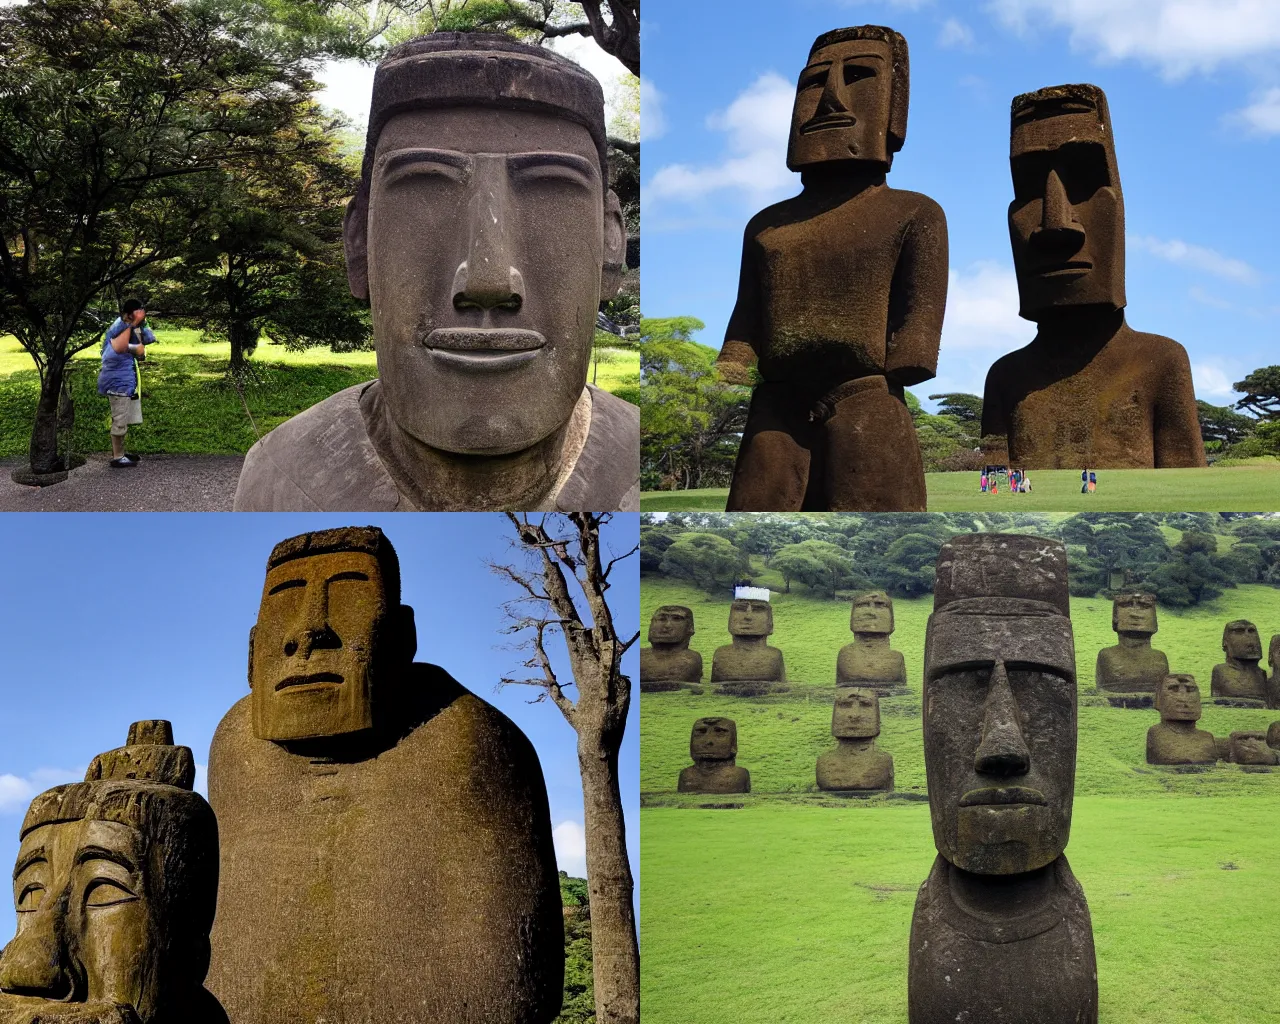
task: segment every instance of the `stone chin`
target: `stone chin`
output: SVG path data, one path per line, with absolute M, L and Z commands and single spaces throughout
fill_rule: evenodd
M 954 821 L 955 841 L 939 842 L 939 849 L 952 864 L 966 871 L 986 875 L 1008 875 L 1031 871 L 1051 863 L 1065 850 L 1067 824 L 1059 820 L 1048 806 L 1032 804 L 1011 805 L 985 805 L 956 808 Z

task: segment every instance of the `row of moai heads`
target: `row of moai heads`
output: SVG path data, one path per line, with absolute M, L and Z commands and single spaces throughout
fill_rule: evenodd
M 609 187 L 603 93 L 599 82 L 575 63 L 544 48 L 525 45 L 503 35 L 439 32 L 391 48 L 375 72 L 360 185 L 346 212 L 343 235 L 351 294 L 370 301 L 383 399 L 397 428 L 428 447 L 449 452 L 490 456 L 527 449 L 567 422 L 586 382 L 597 304 L 617 292 L 625 267 L 626 233 L 618 200 Z M 506 332 L 486 346 L 528 353 L 516 372 L 472 373 L 449 354 L 477 347 L 479 329 Z
M 662 605 L 655 610 L 651 618 L 648 634 L 649 642 L 656 647 L 685 649 L 695 632 L 693 611 L 686 606 Z M 859 596 L 852 602 L 850 628 L 856 634 L 891 634 L 895 629 L 892 599 L 884 591 L 873 591 Z M 759 637 L 771 635 L 774 630 L 772 605 L 767 599 L 736 597 L 730 606 L 729 633 L 733 636 Z
M 218 835 L 213 809 L 192 788 L 196 769 L 190 748 L 174 745 L 170 722 L 156 720 L 133 723 L 125 746 L 94 757 L 82 782 L 54 787 L 34 798 L 22 823 L 13 882 L 18 931 L 0 956 L 0 1006 L 9 1021 L 73 1019 L 80 1024 L 134 1024 L 188 1017 L 202 1022 L 218 1015 L 199 1012 L 217 1004 L 202 987 L 210 959 L 209 934 L 214 920 L 218 881 Z
M 933 611 L 927 624 L 925 652 L 924 747 L 934 842 L 944 858 L 963 870 L 986 875 L 1016 874 L 1045 866 L 1062 854 L 1070 833 L 1076 753 L 1076 670 L 1069 602 L 1066 548 L 1058 541 L 1034 536 L 981 533 L 954 537 L 942 545 L 937 561 Z

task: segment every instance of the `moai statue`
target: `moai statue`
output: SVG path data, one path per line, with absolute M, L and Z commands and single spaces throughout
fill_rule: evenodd
M 1154 594 L 1136 592 L 1117 594 L 1113 600 L 1112 628 L 1119 636 L 1118 645 L 1098 650 L 1095 679 L 1097 689 L 1123 693 L 1156 693 L 1169 673 L 1169 665 L 1165 653 L 1152 647 L 1151 636 L 1158 631 L 1156 601 Z
M 95 757 L 83 782 L 58 786 L 34 798 L 23 821 L 14 877 L 17 933 L 0 955 L 0 1018 L 8 1024 L 145 1024 L 189 1020 L 197 1024 L 227 1024 L 227 1014 L 204 986 L 218 887 L 218 827 L 210 806 L 192 788 L 195 770 L 191 749 L 174 745 L 169 721 L 134 722 L 126 746 Z
M 1268 701 L 1267 677 L 1259 664 L 1262 655 L 1260 638 L 1255 625 L 1247 620 L 1233 620 L 1224 627 L 1222 646 L 1227 661 L 1214 667 L 1211 680 L 1211 695 L 1220 698 Z
M 798 82 L 787 158 L 788 169 L 801 173 L 803 193 L 758 212 L 745 228 L 738 295 L 717 365 L 726 380 L 746 385 L 753 365 L 759 370 L 727 503 L 728 510 L 781 511 L 861 510 L 922 511 L 927 507 L 923 464 L 903 389 L 935 376 L 948 277 L 948 233 L 942 209 L 928 196 L 887 187 L 886 176 L 905 140 L 909 95 L 908 49 L 904 37 L 892 29 L 871 25 L 833 30 L 816 38 Z
M 767 644 L 767 637 L 773 633 L 772 606 L 768 600 L 755 597 L 738 597 L 731 604 L 728 627 L 733 643 L 715 649 L 710 682 L 717 685 L 717 693 L 730 695 L 749 696 L 788 691 L 782 651 Z
M 852 604 L 850 626 L 856 641 L 842 647 L 837 658 L 837 686 L 869 687 L 882 696 L 891 696 L 907 692 L 907 683 L 905 661 L 901 652 L 891 649 L 890 637 L 894 630 L 893 602 L 884 591 L 875 591 L 856 598 Z
M 818 789 L 838 791 L 889 791 L 893 789 L 894 776 L 892 755 L 875 747 L 875 739 L 880 733 L 879 695 L 871 688 L 838 687 L 833 708 L 832 733 L 837 740 L 837 747 L 819 756 L 816 768 Z
M 578 511 L 639 510 L 639 410 L 587 383 L 598 305 L 616 293 L 624 271 L 626 234 L 618 198 L 609 189 L 603 93 L 597 80 L 568 58 L 500 35 L 439 32 L 392 47 L 375 71 L 361 181 L 343 222 L 350 292 L 370 302 L 379 379 L 343 390 L 276 427 L 247 452 L 234 501 L 236 511 L 368 511 L 512 509 Z
M 1037 335 L 1029 345 L 999 358 L 987 373 L 981 433 L 1006 437 L 1007 451 L 991 453 L 988 459 L 1028 468 L 1129 467 L 1162 468 L 1206 465 L 1188 356 L 1183 347 L 1169 338 L 1135 331 L 1126 324 L 1124 206 L 1105 92 L 1093 85 L 1061 85 L 1018 96 L 1012 102 L 1010 151 L 1014 194 L 1008 216 L 1020 301 L 1020 316 L 1037 324 Z
M 1280 721 L 1271 723 L 1266 733 L 1266 742 L 1269 747 L 1276 750 L 1280 750 Z
M 658 692 L 676 690 L 686 687 L 696 688 L 702 678 L 702 658 L 700 653 L 689 649 L 689 644 L 694 632 L 694 615 L 689 607 L 676 605 L 664 605 L 655 610 L 651 618 L 648 634 L 651 647 L 641 649 L 640 668 L 641 692 Z
M 1268 650 L 1268 661 L 1271 671 L 1270 676 L 1267 681 L 1267 707 L 1273 709 L 1280 708 L 1280 634 L 1276 634 L 1271 637 Z
M 1233 731 L 1230 735 L 1229 762 L 1244 765 L 1275 765 L 1280 762 L 1280 753 L 1267 744 L 1268 733 L 1261 731 Z
M 926 630 L 923 729 L 928 791 L 937 858 L 918 895 L 911 927 L 907 1009 L 911 1024 L 951 1024 L 956 1021 L 1094 1024 L 1098 1018 L 1098 995 L 1092 927 L 1087 903 L 1063 853 L 1070 831 L 1076 752 L 1076 673 L 1068 591 L 1067 552 L 1060 542 L 1033 536 L 983 533 L 957 536 L 943 545 L 937 561 L 934 608 Z
M 722 717 L 706 717 L 696 720 L 691 731 L 690 752 L 694 764 L 683 769 L 678 778 L 678 791 L 694 793 L 750 793 L 750 774 L 747 769 L 736 766 L 737 734 L 735 720 Z
M 221 873 L 209 985 L 236 1024 L 296 1024 L 300 1021 L 473 1021 L 497 1024 L 545 1024 L 560 1013 L 563 979 L 563 924 L 547 797 L 537 753 L 519 728 L 437 666 L 413 662 L 417 641 L 412 609 L 401 602 L 399 559 L 380 529 L 351 527 L 310 532 L 276 544 L 268 560 L 257 621 L 249 636 L 249 693 L 221 720 L 211 746 L 207 782 L 221 837 Z
M 1157 691 L 1156 704 L 1162 721 L 1148 729 L 1146 744 L 1146 759 L 1148 764 L 1213 764 L 1219 759 L 1215 737 L 1207 731 L 1197 728 L 1195 724 L 1201 717 L 1201 700 L 1197 682 L 1192 674 L 1166 675 Z

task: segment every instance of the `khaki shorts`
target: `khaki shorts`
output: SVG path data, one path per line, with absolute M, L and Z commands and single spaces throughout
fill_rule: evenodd
M 110 432 L 112 436 L 125 436 L 129 425 L 135 425 L 143 423 L 140 398 L 132 399 L 127 396 L 108 394 L 111 416 L 111 425 Z

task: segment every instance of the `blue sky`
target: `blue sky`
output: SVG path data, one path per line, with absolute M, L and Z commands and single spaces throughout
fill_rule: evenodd
M 175 514 L 9 514 L 0 604 L 7 640 L 0 690 L 0 864 L 6 877 L 17 853 L 20 821 L 32 796 L 54 784 L 80 779 L 93 755 L 123 744 L 132 720 L 165 717 L 173 722 L 176 742 L 191 747 L 199 767 L 197 787 L 202 789 L 210 741 L 222 714 L 246 693 L 247 633 L 255 620 L 268 554 L 277 541 L 311 529 L 370 524 L 382 527 L 400 556 L 403 600 L 415 608 L 419 661 L 437 663 L 479 696 L 502 709 L 531 738 L 540 758 L 548 789 L 560 867 L 584 875 L 581 791 L 573 732 L 551 703 L 529 704 L 536 691 L 522 686 L 496 690 L 498 678 L 517 669 L 523 656 L 504 647 L 502 602 L 515 596 L 512 588 L 486 569 L 489 561 L 512 561 L 507 520 L 498 514 L 332 515 Z M 638 879 L 638 700 L 632 706 L 621 760 L 631 858 Z M 615 569 L 609 594 L 619 627 L 638 623 L 638 561 L 635 557 Z M 608 548 L 620 556 L 638 540 L 638 516 L 618 515 L 604 533 Z M 13 935 L 14 915 L 0 910 L 0 944 Z M 562 646 L 552 652 L 561 679 L 570 675 Z M 638 680 L 638 648 L 631 649 L 623 668 Z
M 980 394 L 987 369 L 996 357 L 1031 340 L 1035 325 L 1019 319 L 1005 211 L 1012 196 L 1008 159 L 1009 102 L 1018 93 L 1053 84 L 1090 81 L 1108 92 L 1126 209 L 1128 321 L 1137 330 L 1169 335 L 1188 348 L 1199 398 L 1221 405 L 1235 399 L 1229 385 L 1259 366 L 1280 362 L 1280 219 L 1275 196 L 1280 146 L 1280 3 L 1275 0 L 738 0 L 644 0 L 642 89 L 644 269 L 643 307 L 646 317 L 693 315 L 707 323 L 698 340 L 718 348 L 736 295 L 742 230 L 754 211 L 799 191 L 799 177 L 785 170 L 786 137 L 796 80 L 815 36 L 831 28 L 867 23 L 888 24 L 907 36 L 911 59 L 910 113 L 905 147 L 896 157 L 889 185 L 925 193 L 943 205 L 949 225 L 951 277 L 938 377 L 911 390 L 918 396 L 957 390 Z

